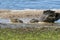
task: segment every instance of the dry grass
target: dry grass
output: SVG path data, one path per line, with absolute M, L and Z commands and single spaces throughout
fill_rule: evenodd
M 21 18 L 26 17 L 40 17 L 42 14 L 44 10 L 0 10 L 0 17 L 4 18 L 8 18 L 17 17 Z M 55 10 L 55 11 L 60 13 L 60 10 Z
M 0 10 L 0 17 L 5 18 L 10 18 L 17 17 L 21 18 L 28 17 L 40 17 L 42 14 L 44 10 Z M 60 10 L 56 9 L 58 10 L 54 10 L 59 13 L 60 13 Z
M 0 9 L 0 17 L 4 18 L 8 18 L 17 17 L 21 18 L 20 17 L 22 18 L 25 17 L 39 17 L 42 13 L 43 10 L 10 10 L 6 11 L 8 10 L 3 10 L 1 11 Z

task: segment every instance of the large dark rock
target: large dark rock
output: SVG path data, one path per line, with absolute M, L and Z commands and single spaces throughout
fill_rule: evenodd
M 41 19 L 44 23 L 45 22 L 53 23 L 59 19 L 60 19 L 60 13 L 54 13 L 56 12 L 51 10 L 47 10 L 45 11 L 44 11 L 42 16 Z
M 60 19 L 60 13 L 56 13 L 56 17 L 55 15 L 56 18 L 55 21 L 56 21 Z

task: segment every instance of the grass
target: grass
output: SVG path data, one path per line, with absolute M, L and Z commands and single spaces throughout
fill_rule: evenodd
M 40 28 L 26 28 L 22 29 L 24 28 L 14 29 L 6 28 L 4 29 L 0 29 L 0 40 L 60 40 L 60 29 L 54 29 L 44 28 L 38 29 Z

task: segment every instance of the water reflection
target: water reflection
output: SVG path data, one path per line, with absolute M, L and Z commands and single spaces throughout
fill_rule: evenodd
M 0 23 L 10 23 L 10 19 L 0 19 Z

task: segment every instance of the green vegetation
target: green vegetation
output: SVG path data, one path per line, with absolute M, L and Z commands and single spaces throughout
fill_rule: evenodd
M 51 30 L 47 28 L 43 29 L 45 28 L 40 29 L 38 28 L 33 29 L 35 28 L 31 29 L 33 28 L 26 28 L 22 29 L 24 28 L 14 29 L 6 28 L 4 29 L 0 29 L 0 40 L 60 40 L 60 29 L 51 29 Z

